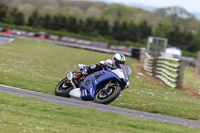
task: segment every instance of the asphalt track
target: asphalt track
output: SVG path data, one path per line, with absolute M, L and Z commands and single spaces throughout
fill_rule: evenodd
M 14 40 L 13 39 L 13 38 L 0 37 L 0 45 L 3 44 L 8 43 Z
M 200 121 L 198 121 L 186 119 L 174 117 L 151 113 L 140 111 L 129 109 L 117 107 L 109 105 L 96 104 L 96 103 L 78 100 L 70 98 L 59 97 L 57 96 L 46 94 L 38 92 L 31 91 L 13 87 L 6 86 L 4 85 L 0 85 L 0 93 L 6 93 L 28 97 L 40 99 L 45 101 L 54 103 L 68 106 L 84 108 L 88 109 L 92 109 L 103 112 L 107 112 L 119 114 L 131 117 L 138 118 L 146 119 L 156 121 L 168 122 L 170 123 L 182 125 L 187 126 L 194 128 L 200 128 Z

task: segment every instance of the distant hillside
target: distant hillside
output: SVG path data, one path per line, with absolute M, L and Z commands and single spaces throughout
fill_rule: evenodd
M 200 20 L 200 12 L 195 12 L 192 14 L 194 14 L 196 18 Z
M 158 22 L 156 18 L 152 13 L 139 8 L 127 7 L 122 5 L 116 4 L 108 4 L 101 2 L 78 1 L 60 0 L 0 0 L 4 3 L 11 7 L 18 7 L 19 9 L 25 13 L 26 17 L 28 17 L 33 10 L 37 8 L 38 10 L 39 8 L 40 13 L 44 14 L 48 13 L 52 14 L 56 14 L 73 15 L 75 15 L 79 18 L 86 18 L 90 16 L 94 16 L 99 18 L 102 17 L 106 18 L 112 22 L 116 20 L 124 21 L 128 21 L 139 22 L 143 20 L 145 20 L 149 21 L 149 23 L 153 25 Z
M 152 12 L 157 11 L 155 10 L 159 9 L 153 6 L 149 6 L 144 4 L 133 2 L 135 1 L 127 1 L 129 2 L 125 1 L 118 1 L 116 2 L 115 3 L 116 3 L 124 5 L 128 7 L 133 7 L 141 9 Z M 200 12 L 192 12 L 192 13 L 196 18 L 200 20 Z M 101 1 L 111 4 L 114 3 L 114 2 L 115 1 L 109 0 L 111 1 L 105 0 L 98 0 Z
M 84 19 L 92 16 L 98 18 L 104 18 L 108 20 L 112 24 L 115 20 L 131 22 L 135 22 L 137 24 L 144 20 L 146 20 L 153 28 L 158 24 L 162 22 L 167 22 L 172 25 L 179 25 L 181 26 L 183 30 L 195 31 L 198 27 L 198 21 L 193 15 L 189 13 L 184 9 L 180 7 L 171 7 L 158 9 L 153 12 L 148 11 L 138 8 L 130 7 L 131 5 L 128 7 L 123 5 L 115 4 L 109 4 L 101 2 L 81 1 L 58 0 L 1 0 L 0 3 L 4 3 L 8 5 L 10 7 L 17 7 L 22 11 L 25 13 L 27 19 L 34 9 L 38 9 L 41 15 L 42 14 L 61 14 L 66 16 L 73 15 L 80 19 Z

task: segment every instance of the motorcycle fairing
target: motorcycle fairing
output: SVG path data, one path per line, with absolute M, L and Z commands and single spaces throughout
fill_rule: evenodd
M 78 64 L 80 70 L 82 71 L 86 68 L 88 68 L 88 66 L 83 64 Z
M 116 81 L 121 82 L 117 75 L 116 75 L 110 71 L 109 71 L 101 70 L 103 71 L 99 71 L 89 75 L 89 76 L 86 77 L 82 85 L 81 86 L 80 91 L 81 89 L 81 99 L 86 100 L 93 100 L 93 99 L 95 95 L 96 90 L 98 86 L 99 85 L 107 81 L 114 80 L 118 80 Z

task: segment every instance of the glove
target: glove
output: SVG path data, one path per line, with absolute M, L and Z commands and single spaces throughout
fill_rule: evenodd
M 105 66 L 109 67 L 107 68 L 112 68 L 113 66 L 113 61 L 109 59 L 105 61 Z
M 82 71 L 82 75 L 87 76 L 88 75 L 87 70 L 88 69 L 85 69 Z
M 105 64 L 105 61 L 101 61 L 98 63 L 102 66 L 106 65 Z

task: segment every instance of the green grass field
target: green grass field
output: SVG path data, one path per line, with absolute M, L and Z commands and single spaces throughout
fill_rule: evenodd
M 78 64 L 92 64 L 112 57 L 112 54 L 108 54 L 84 50 L 60 46 L 52 44 L 43 43 L 38 41 L 16 40 L 10 44 L 2 45 L 0 47 L 0 84 L 3 84 L 13 86 L 30 90 L 42 92 L 54 95 L 54 89 L 56 85 L 61 79 L 65 77 L 65 73 L 69 70 L 78 70 Z M 121 94 L 111 105 L 156 113 L 179 117 L 200 120 L 200 100 L 180 90 L 154 84 L 148 83 L 146 79 L 142 76 L 141 76 L 136 73 L 132 73 L 130 80 L 130 88 L 125 90 L 121 92 Z M 127 57 L 127 62 L 132 68 L 133 64 L 137 64 L 140 62 Z
M 200 74 L 197 78 L 197 75 L 196 77 L 194 76 L 198 74 L 195 73 L 195 69 L 193 68 L 186 68 L 185 70 L 184 81 L 190 84 L 194 87 L 200 91 Z
M 96 111 L 89 109 L 76 108 L 45 102 L 41 100 L 23 97 L 7 94 L 0 94 L 0 133 L 25 133 L 23 132 L 31 133 L 97 133 L 95 132 L 102 133 L 176 133 L 198 133 L 200 129 L 195 129 L 183 126 L 162 122 L 158 122 L 140 119 L 133 118 L 125 116 L 109 113 L 105 113 Z

